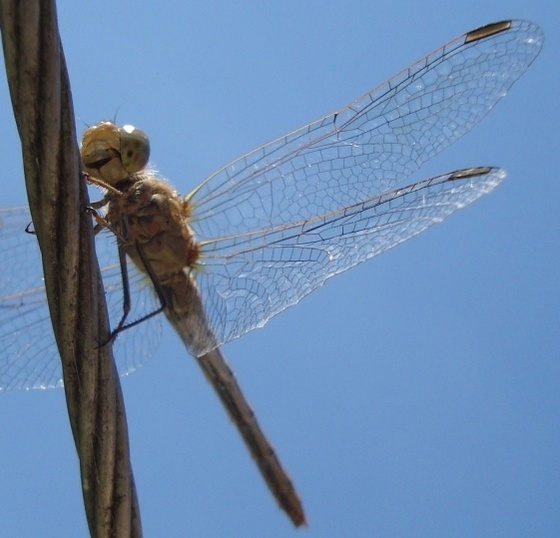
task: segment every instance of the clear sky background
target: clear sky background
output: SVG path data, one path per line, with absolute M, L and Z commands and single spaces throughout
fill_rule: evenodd
M 560 14 L 556 0 L 390 1 L 209 2 L 59 2 L 59 22 L 71 80 L 79 133 L 88 124 L 115 117 L 144 129 L 152 140 L 152 160 L 180 191 L 187 192 L 215 169 L 248 150 L 347 103 L 448 40 L 488 22 L 509 18 L 529 18 L 541 24 L 547 36 L 543 52 L 527 73 L 481 125 L 426 166 L 415 179 L 468 166 L 497 165 L 507 168 L 509 177 L 497 191 L 414 240 L 335 279 L 264 327 L 224 347 L 238 378 L 301 495 L 311 526 L 297 532 L 276 506 L 239 437 L 197 367 L 170 329 L 164 328 L 162 345 L 143 370 L 123 380 L 133 463 L 145 535 L 172 537 L 428 537 L 560 536 L 560 391 L 559 160 Z M 0 394 L 0 536 L 86 537 L 87 533 L 75 451 L 62 390 Z M 19 144 L 4 77 L 0 75 L 1 205 L 16 205 L 25 202 Z

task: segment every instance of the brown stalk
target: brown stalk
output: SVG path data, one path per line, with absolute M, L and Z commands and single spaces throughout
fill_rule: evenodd
M 109 327 L 102 283 L 94 249 L 91 217 L 84 210 L 88 203 L 86 184 L 80 177 L 81 166 L 77 144 L 69 80 L 59 34 L 54 0 L 0 0 L 0 24 L 5 61 L 14 114 L 21 141 L 26 185 L 33 222 L 42 256 L 46 290 L 55 335 L 61 358 L 69 418 L 79 458 L 84 501 L 90 533 L 94 537 L 123 536 L 141 537 L 140 516 L 130 460 L 126 419 L 122 393 L 110 346 L 98 346 L 108 337 Z

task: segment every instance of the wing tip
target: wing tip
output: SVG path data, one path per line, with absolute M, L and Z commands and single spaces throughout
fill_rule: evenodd
M 513 20 L 506 20 L 488 24 L 467 33 L 465 37 L 465 44 L 483 39 L 508 30 L 511 28 Z
M 448 179 L 454 180 L 455 179 L 462 179 L 477 176 L 486 175 L 492 172 L 492 171 L 496 171 L 496 168 L 485 166 L 483 167 L 476 167 L 458 170 L 455 171 L 450 174 Z

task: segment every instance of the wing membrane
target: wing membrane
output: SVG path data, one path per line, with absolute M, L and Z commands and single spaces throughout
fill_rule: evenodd
M 28 207 L 0 209 L 0 250 L 3 256 L 2 275 L 0 282 L 0 390 L 62 387 L 62 373 L 60 360 L 55 342 L 42 279 L 41 258 L 35 235 L 25 233 L 26 226 L 32 221 Z M 115 343 L 118 370 L 121 375 L 129 373 L 141 366 L 152 354 L 158 345 L 160 334 L 160 319 L 153 318 L 146 323 L 124 332 Z M 114 238 L 108 233 L 97 240 L 97 248 L 113 327 L 122 313 L 122 282 Z M 158 305 L 149 283 L 130 262 L 129 267 L 131 274 L 130 283 L 134 297 L 132 319 L 155 309 Z
M 259 326 L 321 285 L 329 278 L 365 260 L 380 254 L 413 237 L 494 189 L 506 177 L 502 169 L 485 167 L 458 171 L 412 184 L 326 214 L 222 240 L 216 243 L 215 249 L 202 260 L 203 268 L 196 277 L 202 295 L 207 317 L 218 345 Z
M 196 279 L 201 290 L 207 317 L 220 344 L 264 323 L 339 272 L 395 246 L 494 188 L 505 175 L 496 169 L 467 178 L 463 170 L 402 188 L 412 172 L 472 129 L 507 92 L 540 52 L 544 38 L 540 27 L 528 21 L 504 21 L 472 31 L 444 45 L 351 104 L 251 152 L 220 169 L 186 197 L 192 205 L 192 227 L 203 251 Z M 431 206 L 422 206 L 423 200 L 433 200 Z
M 372 197 L 397 187 L 422 165 L 472 129 L 508 91 L 511 86 L 527 69 L 542 48 L 543 34 L 539 26 L 527 21 L 508 21 L 509 28 L 496 32 L 470 32 L 441 47 L 349 105 L 255 150 L 232 162 L 209 177 L 190 196 L 193 207 L 193 227 L 200 240 L 213 239 L 231 235 L 232 228 L 239 234 L 325 213 Z

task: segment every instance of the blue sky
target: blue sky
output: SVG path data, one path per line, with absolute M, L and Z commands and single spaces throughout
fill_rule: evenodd
M 162 345 L 143 370 L 123 380 L 133 462 L 145 536 L 306 537 L 433 536 L 557 536 L 560 532 L 560 308 L 558 182 L 560 55 L 559 7 L 551 0 L 446 2 L 287 1 L 280 3 L 207 1 L 203 6 L 163 1 L 157 6 L 132 2 L 59 3 L 59 22 L 71 79 L 78 128 L 113 116 L 144 129 L 151 138 L 153 163 L 184 193 L 221 165 L 260 144 L 342 106 L 447 41 L 482 24 L 506 18 L 528 18 L 541 24 L 546 34 L 544 51 L 527 73 L 481 125 L 422 169 L 418 178 L 474 165 L 498 165 L 508 169 L 508 179 L 496 192 L 405 245 L 340 276 L 262 328 L 224 347 L 230 362 L 301 495 L 311 526 L 297 532 L 275 505 L 238 436 L 206 382 L 171 330 L 164 328 Z M 0 519 L 4 536 L 83 536 L 87 534 L 75 452 L 62 391 L 0 394 Z M 0 77 L 2 206 L 25 202 L 19 148 L 4 77 Z

